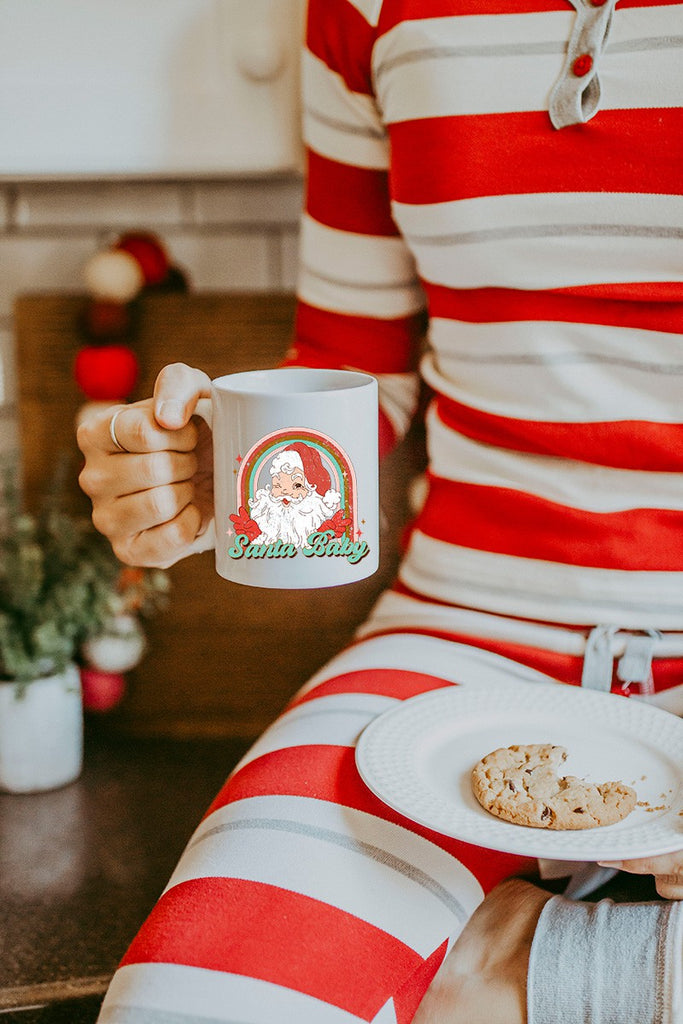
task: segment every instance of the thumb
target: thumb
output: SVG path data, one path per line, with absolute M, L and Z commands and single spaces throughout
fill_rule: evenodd
M 154 390 L 154 415 L 159 425 L 167 429 L 180 429 L 188 423 L 194 412 L 198 399 L 210 396 L 210 378 L 202 371 L 182 363 L 174 363 L 163 368 L 157 377 Z

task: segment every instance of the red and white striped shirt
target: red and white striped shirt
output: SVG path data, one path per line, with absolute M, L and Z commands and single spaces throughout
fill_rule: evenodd
M 545 0 L 310 0 L 304 68 L 305 130 L 309 150 L 307 199 L 302 228 L 296 360 L 316 365 L 349 365 L 379 374 L 386 436 L 401 436 L 414 407 L 414 358 L 427 311 L 429 348 L 420 371 L 435 395 L 428 412 L 429 494 L 413 530 L 400 576 L 401 589 L 413 595 L 485 614 L 585 627 L 600 623 L 631 630 L 683 631 L 683 5 L 665 0 Z M 579 113 L 558 129 L 548 111 L 559 94 Z

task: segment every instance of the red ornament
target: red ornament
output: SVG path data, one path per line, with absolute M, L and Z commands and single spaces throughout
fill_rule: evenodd
M 138 374 L 138 360 L 132 350 L 122 345 L 107 345 L 103 346 L 86 346 L 77 353 L 74 366 L 74 377 L 79 387 L 88 398 L 95 401 L 108 401 L 115 402 L 125 400 L 134 389 Z
M 91 668 L 84 667 L 80 669 L 82 692 L 83 706 L 86 711 L 102 713 L 112 710 L 120 702 L 124 695 L 126 686 L 125 677 L 119 673 L 106 672 Z
M 157 285 L 165 281 L 169 268 L 169 260 L 165 249 L 159 239 L 154 234 L 143 232 L 131 232 L 123 235 L 115 245 L 115 249 L 126 251 L 134 257 L 140 265 L 144 279 L 146 285 Z

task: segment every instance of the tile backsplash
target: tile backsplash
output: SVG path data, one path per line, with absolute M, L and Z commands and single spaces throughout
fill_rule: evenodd
M 20 293 L 46 291 L 76 292 L 83 289 L 83 268 L 88 258 L 125 230 L 152 230 L 165 242 L 173 262 L 185 270 L 192 290 L 292 291 L 295 283 L 298 224 L 303 188 L 298 175 L 262 179 L 37 183 L 0 183 L 0 461 L 14 461 L 18 454 L 17 394 L 12 310 L 15 297 Z

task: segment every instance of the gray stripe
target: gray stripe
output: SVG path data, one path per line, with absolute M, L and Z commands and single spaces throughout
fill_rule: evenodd
M 377 64 L 375 72 L 376 79 L 397 67 L 426 60 L 462 58 L 488 58 L 511 57 L 535 55 L 564 54 L 567 48 L 566 42 L 550 40 L 532 43 L 508 43 L 426 47 L 409 51 Z
M 667 35 L 667 36 L 643 38 L 622 41 L 616 44 L 608 43 L 606 47 L 606 52 L 610 53 L 615 52 L 630 52 L 656 50 L 671 49 L 683 47 L 683 36 L 679 36 Z
M 515 239 L 521 239 L 576 236 L 587 237 L 661 238 L 678 240 L 683 239 L 683 227 L 667 225 L 647 225 L 586 223 L 582 224 L 560 223 L 558 224 L 524 225 L 468 231 L 441 235 L 424 235 L 406 234 L 405 236 L 412 244 L 425 244 L 435 246 L 476 244 Z
M 501 58 L 509 57 L 566 54 L 568 47 L 567 41 L 546 40 L 533 43 L 513 43 L 461 45 L 455 46 L 434 46 L 411 50 L 379 63 L 374 71 L 377 81 L 384 74 L 398 67 L 426 60 L 472 58 Z M 608 44 L 606 49 L 609 53 L 659 50 L 683 47 L 683 36 L 666 35 L 665 36 L 628 40 L 613 45 Z
M 584 363 L 624 367 L 641 371 L 669 375 L 683 374 L 683 363 L 655 363 L 615 356 L 608 356 L 596 353 L 574 353 L 570 352 L 553 354 L 496 353 L 485 355 L 479 355 L 466 352 L 449 352 L 447 358 L 464 363 L 483 365 L 487 364 L 528 365 L 568 365 Z
M 103 1010 L 96 1024 L 250 1024 L 250 1022 L 240 1019 L 222 1016 L 218 1018 L 200 1015 L 195 1010 L 190 1014 L 131 1005 L 114 1005 Z
M 310 107 L 305 107 L 305 113 L 310 119 L 331 128 L 344 133 L 384 141 L 386 137 L 383 129 L 377 129 L 369 125 L 362 127 L 354 123 L 347 122 L 334 118 L 328 116 Z
M 361 281 L 336 278 L 322 274 L 318 270 L 313 268 L 306 264 L 300 264 L 307 274 L 316 279 L 341 287 L 351 287 L 364 290 L 387 291 L 406 288 L 414 288 L 416 284 L 416 280 L 412 278 L 404 281 L 398 281 L 384 284 Z
M 230 822 L 212 827 L 195 839 L 188 848 L 192 848 L 210 837 L 227 832 L 246 829 L 261 829 L 267 831 L 280 831 L 316 839 L 365 856 L 397 872 L 430 892 L 462 923 L 466 922 L 469 916 L 461 903 L 450 891 L 421 869 L 382 848 L 330 829 L 284 819 L 264 818 Z

